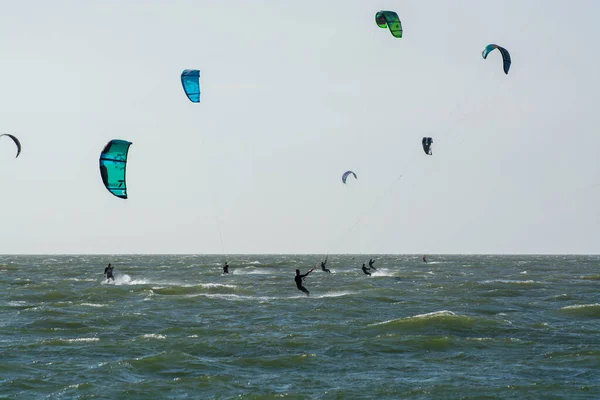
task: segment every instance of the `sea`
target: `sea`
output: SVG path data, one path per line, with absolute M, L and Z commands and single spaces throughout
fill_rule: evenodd
M 318 267 L 304 279 L 309 297 L 297 289 L 294 282 L 295 269 L 304 273 L 324 259 L 323 255 L 0 255 L 0 399 L 600 399 L 600 255 L 428 255 L 426 264 L 420 255 L 328 255 L 329 274 Z M 115 266 L 115 281 L 107 282 L 102 273 L 109 262 Z M 370 277 L 360 267 L 371 258 L 376 260 Z M 228 260 L 231 274 L 222 275 L 222 263 Z

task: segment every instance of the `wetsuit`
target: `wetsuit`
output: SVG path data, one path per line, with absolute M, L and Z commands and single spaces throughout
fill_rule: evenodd
M 113 267 L 111 266 L 109 266 L 105 268 L 104 274 L 106 275 L 106 280 L 111 279 L 114 281 L 115 279 L 113 275 Z
M 427 263 L 426 257 L 424 256 L 423 255 L 422 261 L 425 263 Z
M 375 260 L 370 259 L 369 262 L 369 269 L 376 270 L 377 270 L 373 265 L 375 261 Z
M 322 270 L 323 271 L 329 273 L 330 273 L 330 270 L 325 267 L 327 261 L 323 262 L 322 261 L 320 265 Z
M 229 273 L 228 268 L 229 270 L 229 265 L 226 263 L 223 267 L 223 274 L 227 274 Z
M 364 265 L 366 264 L 363 264 L 362 269 L 365 275 L 366 274 L 370 276 L 371 274 L 368 270 L 368 268 Z
M 298 274 L 294 277 L 297 288 L 303 292 L 306 293 L 307 296 L 309 296 L 309 292 L 302 284 L 303 279 L 310 273 L 310 271 L 303 275 L 300 275 Z

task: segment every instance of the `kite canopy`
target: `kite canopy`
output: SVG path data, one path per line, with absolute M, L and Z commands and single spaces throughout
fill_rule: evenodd
M 127 192 L 125 176 L 126 176 L 126 169 L 127 157 L 129 146 L 133 143 L 123 140 L 114 139 L 110 141 L 103 150 L 100 156 L 100 171 L 103 182 L 108 191 L 117 197 L 127 200 Z
M 199 82 L 200 72 L 199 70 L 193 70 L 187 69 L 182 72 L 181 76 L 181 80 L 183 87 L 185 93 L 190 101 L 196 103 L 200 103 L 200 86 Z
M 21 146 L 20 142 L 14 135 L 8 134 L 0 134 L 0 137 L 4 136 L 8 136 L 9 137 L 13 140 L 17 147 L 17 153 L 16 158 L 18 157 L 21 151 Z
M 505 74 L 508 74 L 511 64 L 511 59 L 510 55 L 508 51 L 502 47 L 495 44 L 490 44 L 485 47 L 485 48 L 482 53 L 483 58 L 486 59 L 488 54 L 495 49 L 498 49 L 502 55 L 503 61 L 503 67 Z
M 354 176 L 355 179 L 357 179 L 357 177 L 355 173 L 351 171 L 348 171 L 344 173 L 342 177 L 342 181 L 345 185 L 346 183 L 347 178 L 350 174 Z
M 380 11 L 376 13 L 375 20 L 377 24 L 380 28 L 388 28 L 393 36 L 397 38 L 402 38 L 402 34 L 403 32 L 400 20 L 396 12 L 390 11 Z
M 431 137 L 423 137 L 422 142 L 423 149 L 426 154 L 428 155 L 432 155 L 432 150 L 431 148 L 433 141 Z

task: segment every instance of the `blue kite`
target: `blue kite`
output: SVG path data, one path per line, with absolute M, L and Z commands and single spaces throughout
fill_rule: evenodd
M 189 100 L 194 103 L 200 103 L 200 85 L 199 81 L 200 75 L 200 70 L 193 70 L 187 69 L 182 72 L 181 76 L 181 80 L 184 91 Z

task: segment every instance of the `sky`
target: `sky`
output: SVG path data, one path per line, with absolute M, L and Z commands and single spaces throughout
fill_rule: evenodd
M 511 0 L 496 2 L 475 0 L 429 1 L 351 0 L 305 1 L 247 0 L 92 1 L 37 0 L 5 3 L 0 18 L 0 132 L 17 135 L 24 149 L 16 160 L 14 144 L 6 137 L 0 138 L 0 180 L 3 192 L 0 213 L 0 254 L 165 254 L 332 253 L 459 254 L 464 253 L 599 254 L 600 245 L 599 111 L 600 89 L 598 44 L 600 1 Z M 99 153 L 111 138 L 132 141 L 127 164 L 128 200 L 113 197 L 103 186 L 98 167 Z M 192 104 L 183 93 L 179 77 L 183 69 L 201 70 L 201 104 Z M 398 39 L 374 23 L 377 10 L 396 10 L 402 22 L 405 37 Z M 501 55 L 495 50 L 485 61 L 480 53 L 489 42 L 498 44 L 510 51 L 513 62 L 508 76 L 503 73 Z M 434 138 L 433 156 L 425 155 L 420 145 L 422 136 Z M 342 184 L 341 175 L 351 169 L 359 177 Z

